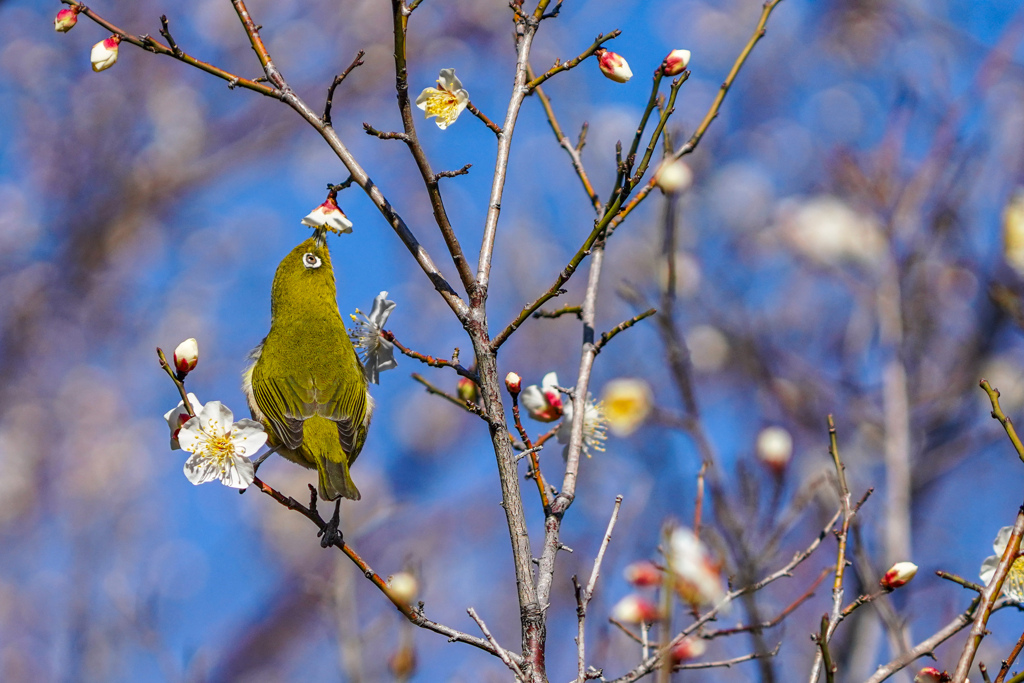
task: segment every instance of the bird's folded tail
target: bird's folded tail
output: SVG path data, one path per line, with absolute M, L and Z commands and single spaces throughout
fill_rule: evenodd
M 346 460 L 343 453 L 342 458 L 339 462 L 326 457 L 318 458 L 319 494 L 322 500 L 332 501 L 341 497 L 354 500 L 359 500 L 361 495 L 351 478 Z

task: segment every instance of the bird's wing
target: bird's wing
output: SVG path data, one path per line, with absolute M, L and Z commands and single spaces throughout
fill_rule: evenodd
M 342 448 L 348 457 L 349 465 L 353 462 L 362 446 L 366 430 L 365 421 L 367 406 L 365 382 L 339 382 L 316 393 L 316 413 L 336 423 Z
M 279 377 L 265 377 L 261 371 L 261 366 L 258 362 L 252 373 L 252 390 L 255 401 L 286 448 L 295 449 L 301 445 L 303 437 L 303 421 L 316 414 L 316 404 L 312 386 L 303 386 L 291 378 Z

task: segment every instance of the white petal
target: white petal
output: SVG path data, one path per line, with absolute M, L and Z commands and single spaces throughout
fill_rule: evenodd
M 549 388 L 557 386 L 559 384 L 556 372 L 549 372 L 543 377 L 541 386 L 544 388 Z
M 534 414 L 543 411 L 548 405 L 547 401 L 539 387 L 536 385 L 530 385 L 521 391 L 519 399 L 520 403 L 525 407 L 530 414 Z
M 1012 526 L 1004 526 L 998 532 L 993 545 L 993 548 L 996 554 L 1001 557 L 1007 545 L 1012 534 Z
M 417 98 L 415 102 L 416 106 L 422 110 L 426 110 L 427 102 L 432 96 L 441 94 L 441 91 L 433 87 L 428 87 L 423 90 Z
M 324 224 L 330 228 L 340 233 L 348 233 L 352 232 L 352 223 L 341 211 L 333 211 L 330 216 L 328 216 Z
M 983 561 L 979 575 L 984 584 L 987 585 L 991 580 L 993 576 L 1000 559 L 1000 556 L 989 556 Z
M 188 480 L 195 485 L 199 485 L 219 478 L 220 474 L 220 470 L 213 461 L 201 454 L 193 454 L 184 464 L 184 473 Z
M 203 410 L 197 414 L 203 430 L 212 437 L 219 437 L 225 435 L 230 429 L 233 422 L 233 412 L 225 406 L 219 401 L 211 401 L 205 405 Z
M 326 218 L 322 207 L 318 207 L 311 212 L 300 222 L 304 225 L 315 228 L 324 225 Z
M 447 69 L 441 69 L 439 75 L 439 81 L 442 87 L 446 90 L 453 93 L 463 88 L 461 82 L 455 75 L 455 68 L 449 68 Z
M 556 436 L 559 443 L 568 444 L 571 438 L 572 419 L 570 414 L 565 414 L 562 422 L 559 426 Z
M 228 464 L 225 472 L 219 477 L 224 485 L 239 489 L 244 489 L 249 487 L 253 482 L 255 475 L 253 464 L 248 458 L 236 457 Z
M 231 438 L 237 454 L 245 456 L 251 456 L 257 451 L 266 443 L 268 436 L 261 425 L 253 420 L 249 419 L 243 419 L 234 424 Z
M 181 428 L 178 435 L 178 440 L 180 448 L 191 453 L 199 452 L 203 450 L 203 445 L 208 437 L 201 431 L 199 417 L 193 417 L 184 423 Z
M 371 311 L 368 317 L 369 322 L 379 330 L 383 328 L 387 321 L 391 313 L 397 305 L 394 301 L 387 300 L 388 291 L 382 291 L 374 300 Z

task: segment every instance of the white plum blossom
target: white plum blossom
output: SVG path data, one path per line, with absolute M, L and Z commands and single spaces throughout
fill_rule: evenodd
M 435 115 L 437 125 L 442 131 L 457 120 L 459 115 L 466 109 L 470 100 L 468 92 L 463 88 L 460 80 L 456 77 L 454 68 L 440 70 L 437 87 L 429 87 L 424 89 L 416 99 L 416 106 L 425 112 L 425 119 Z
M 721 568 L 712 558 L 710 553 L 704 543 L 698 539 L 691 529 L 684 527 L 678 527 L 672 533 L 670 539 L 668 561 L 670 569 L 675 577 L 676 589 L 682 599 L 695 606 L 707 606 L 716 604 L 724 598 L 726 593 L 721 574 Z
M 604 402 L 595 402 L 589 394 L 584 408 L 582 451 L 588 458 L 592 456 L 591 451 L 605 451 L 604 443 L 607 439 L 606 431 L 608 424 L 604 411 Z M 556 435 L 559 443 L 566 444 L 570 442 L 574 410 L 572 399 L 566 398 L 564 409 L 564 418 Z M 567 445 L 562 457 L 567 457 L 568 453 Z
M 996 568 L 1009 541 L 1012 531 L 1012 527 L 1004 526 L 998 532 L 993 545 L 995 555 L 987 557 L 981 566 L 980 575 L 981 580 L 987 585 L 991 582 Z M 1024 602 L 1024 558 L 1018 557 L 1011 566 L 1001 592 L 1017 602 Z
M 352 223 L 340 209 L 335 200 L 336 192 L 332 190 L 325 202 L 317 207 L 303 218 L 301 224 L 315 228 L 325 228 L 339 235 L 352 232 Z
M 396 303 L 387 299 L 388 292 L 382 290 L 374 300 L 371 312 L 368 316 L 357 308 L 355 313 L 362 316 L 364 320 L 359 320 L 356 315 L 350 315 L 356 327 L 349 329 L 349 335 L 362 363 L 365 376 L 370 383 L 378 384 L 379 373 L 397 367 L 397 362 L 394 358 L 394 344 L 383 335 L 383 328 Z
M 97 43 L 92 47 L 91 54 L 91 58 L 92 68 L 94 72 L 99 72 L 109 68 L 117 62 L 120 37 L 114 34 L 110 37 Z
M 192 416 L 185 407 L 184 401 L 179 401 L 178 405 L 163 416 L 167 422 L 171 433 L 170 446 L 171 450 L 177 450 L 181 448 L 178 438 L 179 433 L 182 427 Z M 190 406 L 197 414 L 203 409 L 203 405 L 199 401 L 194 393 L 189 392 L 187 395 Z
M 522 390 L 519 400 L 532 419 L 543 422 L 551 422 L 559 418 L 563 413 L 563 404 L 560 392 L 557 388 L 558 384 L 557 373 L 549 372 L 543 377 L 541 386 L 531 385 Z
M 189 481 L 196 485 L 219 479 L 224 485 L 240 489 L 247 488 L 253 481 L 255 474 L 253 464 L 250 459 L 266 442 L 267 434 L 259 423 L 250 419 L 244 419 L 234 422 L 232 412 L 219 401 L 211 401 L 198 411 L 196 416 L 187 421 L 180 430 L 178 438 L 181 448 L 193 454 L 184 464 L 184 472 Z

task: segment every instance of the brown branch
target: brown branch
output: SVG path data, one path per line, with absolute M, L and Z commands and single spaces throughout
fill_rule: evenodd
M 352 70 L 363 64 L 362 58 L 365 54 L 365 50 L 359 50 L 351 64 L 339 75 L 335 77 L 328 89 L 324 110 L 321 119 L 324 126 L 332 126 L 331 112 L 335 90 L 342 83 Z
M 825 674 L 826 683 L 834 683 L 837 666 L 833 661 L 831 655 L 828 645 L 830 626 L 831 626 L 830 619 L 828 614 L 824 614 L 821 619 L 819 633 L 812 635 L 812 639 L 818 646 L 818 651 L 822 661 Z M 813 675 L 817 675 L 816 669 Z
M 599 197 L 592 184 L 582 162 L 581 152 L 584 145 L 588 125 L 584 122 L 577 144 L 573 145 L 562 130 L 555 114 L 551 103 L 544 90 L 537 86 L 533 91 L 539 99 L 544 109 L 550 126 L 560 146 L 567 152 L 577 175 L 580 179 L 584 189 L 594 208 L 599 215 L 602 211 L 602 204 Z M 532 79 L 534 75 L 532 69 L 528 66 L 527 76 Z
M 384 579 L 374 571 L 353 548 L 338 536 L 333 540 L 333 545 L 339 549 L 359 568 L 360 572 L 376 586 L 412 624 L 445 636 L 451 641 L 465 642 L 498 657 L 498 653 L 493 644 L 483 639 L 472 636 L 427 619 L 424 615 L 421 607 L 419 611 L 394 595 Z M 311 504 L 308 508 L 290 496 L 286 496 L 256 477 L 252 484 L 287 509 L 297 512 L 311 521 L 321 532 L 328 524 L 315 508 L 316 492 L 311 485 Z M 522 660 L 517 655 L 513 655 L 517 662 Z
M 174 383 L 182 399 L 183 405 L 190 416 L 194 417 L 196 414 L 188 398 L 187 392 L 185 388 L 182 380 L 178 378 L 175 372 L 171 367 L 166 358 L 161 348 L 156 349 L 160 365 L 165 371 Z
M 989 398 L 992 406 L 991 416 L 995 419 L 1000 422 L 1018 455 L 1021 460 L 1024 461 L 1024 447 L 1010 419 L 1002 410 L 999 401 L 1000 392 L 991 386 L 987 380 L 983 379 L 979 382 L 979 386 L 985 391 Z
M 467 294 L 472 298 L 476 285 L 474 276 L 447 214 L 438 183 L 438 176 L 433 173 L 428 159 L 418 139 L 408 87 L 407 52 L 407 37 L 408 22 L 412 9 L 404 6 L 403 0 L 392 0 L 394 43 L 395 77 L 398 105 L 405 133 L 403 140 L 407 145 L 423 180 L 431 205 L 433 215 Z
M 984 591 L 984 586 L 979 585 L 969 581 L 957 575 L 940 570 L 936 570 L 936 574 L 940 577 L 958 584 L 968 589 L 973 590 L 980 594 Z
M 650 309 L 629 319 L 621 323 L 607 332 L 601 334 L 600 339 L 595 342 L 594 349 L 595 355 L 599 353 L 608 342 L 617 335 L 627 329 L 633 326 L 640 321 L 653 315 L 657 312 L 655 308 Z
M 461 169 L 452 171 L 443 171 L 436 173 L 433 177 L 435 181 L 442 178 L 451 178 L 468 174 L 472 164 L 467 162 Z
M 428 393 L 442 397 L 451 403 L 487 421 L 487 416 L 483 409 L 477 404 L 463 400 L 443 390 L 438 388 L 417 373 L 412 373 L 411 377 L 425 387 Z
M 572 314 L 576 316 L 577 319 L 581 319 L 582 307 L 567 304 L 561 308 L 553 311 L 549 311 L 539 310 L 533 313 L 532 318 L 537 319 L 545 318 L 552 319 L 556 319 L 564 315 Z
M 547 514 L 550 503 L 547 485 L 541 472 L 538 453 L 542 443 L 534 444 L 531 440 L 521 421 L 518 399 L 519 392 L 510 392 L 512 401 L 514 424 L 529 454 L 532 473 L 537 485 L 543 508 Z
M 1003 683 L 1004 680 L 1010 669 L 1024 646 L 1024 633 L 1023 631 L 1016 644 L 1007 658 L 1002 663 L 998 674 L 995 683 Z
M 381 132 L 364 121 L 363 126 L 364 131 L 369 135 L 374 136 L 382 140 L 398 140 L 409 143 L 409 137 L 406 133 L 400 132 Z
M 470 101 L 467 104 L 467 109 L 487 126 L 493 132 L 499 137 L 502 133 L 502 129 L 483 113 Z
M 282 99 L 283 94 L 278 88 L 262 84 L 255 81 L 237 76 L 223 69 L 197 59 L 180 50 L 176 44 L 171 48 L 148 36 L 137 36 L 123 30 L 106 20 L 84 5 L 74 0 L 61 0 L 61 2 L 79 10 L 80 14 L 86 16 L 100 26 L 121 38 L 122 42 L 126 42 L 154 53 L 171 57 L 218 77 L 232 84 L 278 99 Z
M 606 35 L 600 33 L 590 47 L 576 57 L 564 62 L 558 62 L 549 70 L 536 77 L 531 77 L 531 79 L 526 85 L 527 89 L 532 90 L 536 88 L 553 76 L 561 72 L 569 70 L 577 66 L 584 60 L 589 57 L 605 43 L 616 38 L 621 34 L 621 30 L 616 29 Z
M 833 571 L 833 567 L 825 567 L 806 591 L 793 602 L 779 613 L 775 618 L 754 624 L 742 625 L 730 628 L 709 630 L 702 633 L 702 638 L 711 639 L 743 632 L 769 629 L 779 624 L 802 604 L 811 598 L 826 576 Z
M 408 348 L 396 339 L 392 331 L 382 330 L 381 336 L 386 340 L 392 343 L 405 355 L 420 361 L 432 367 L 448 367 L 453 369 L 460 375 L 478 383 L 479 379 L 476 373 L 469 370 L 464 367 L 458 362 L 459 354 L 459 348 L 454 349 L 451 361 L 444 359 L 422 354 Z
M 469 615 L 477 624 L 489 643 L 494 647 L 496 653 L 511 671 L 516 681 L 523 682 L 523 674 L 518 665 L 513 662 L 507 650 L 501 647 L 491 633 L 483 620 L 479 617 L 474 608 L 471 607 L 466 610 Z
M 604 556 L 611 539 L 623 498 L 623 495 L 617 495 L 611 516 L 594 562 L 588 582 L 585 588 L 581 588 L 574 575 L 573 580 L 576 595 L 578 624 L 577 633 L 577 658 L 578 672 L 577 683 L 584 683 L 587 679 L 585 668 L 585 623 L 588 606 L 593 595 Z

